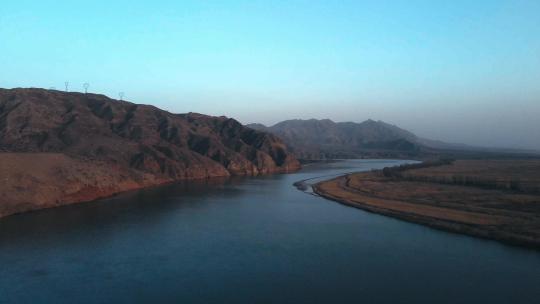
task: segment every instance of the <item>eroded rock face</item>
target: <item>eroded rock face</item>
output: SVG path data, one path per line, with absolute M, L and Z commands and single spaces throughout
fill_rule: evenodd
M 10 162 L 19 160 L 12 153 L 58 153 L 67 156 L 70 164 L 74 162 L 87 166 L 95 164 L 113 171 L 115 183 L 122 181 L 134 188 L 180 180 L 233 175 L 251 175 L 293 171 L 300 167 L 299 163 L 277 136 L 245 127 L 235 120 L 224 117 L 213 117 L 200 114 L 173 114 L 148 105 L 139 105 L 123 101 L 112 100 L 103 95 L 60 92 L 40 89 L 0 89 L 0 153 L 0 163 L 3 153 L 10 152 Z M 100 170 L 85 181 L 84 175 L 76 174 L 80 184 L 90 184 L 100 178 Z M 66 162 L 58 161 L 56 166 L 67 172 L 74 168 Z M 95 199 L 91 193 L 73 201 Z M 0 173 L 0 178 L 10 178 L 12 173 L 5 171 Z M 114 186 L 109 194 L 125 190 Z M 83 187 L 77 191 L 84 194 L 89 191 Z M 32 204 L 32 198 L 25 198 L 25 204 Z M 55 198 L 62 204 L 62 194 Z M 48 174 L 43 173 L 39 178 L 44 178 Z M 99 184 L 101 190 L 107 186 Z M 2 189 L 3 194 L 10 189 Z M 69 197 L 77 197 L 72 192 Z M 41 206 L 48 204 L 42 201 Z M 11 167 L 17 170 L 17 165 Z

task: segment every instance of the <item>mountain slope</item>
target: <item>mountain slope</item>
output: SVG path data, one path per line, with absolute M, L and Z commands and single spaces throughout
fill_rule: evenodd
M 110 99 L 102 95 L 60 92 L 40 89 L 0 89 L 0 179 L 5 181 L 0 187 L 0 191 L 5 194 L 0 200 L 0 216 L 23 211 L 97 198 L 128 190 L 180 180 L 235 175 L 251 175 L 280 172 L 288 172 L 299 168 L 299 163 L 282 142 L 274 135 L 244 127 L 236 120 L 224 117 L 213 117 L 200 114 L 173 114 L 148 105 L 140 105 Z
M 246 126 L 259 130 L 270 132 L 282 138 L 291 148 L 298 157 L 310 159 L 323 158 L 378 157 L 408 157 L 416 155 L 421 152 L 424 147 L 417 136 L 412 133 L 381 121 L 368 120 L 361 123 L 345 122 L 336 123 L 328 119 L 322 120 L 311 119 L 309 120 L 292 120 L 284 121 L 270 127 L 266 127 L 260 124 L 251 124 Z

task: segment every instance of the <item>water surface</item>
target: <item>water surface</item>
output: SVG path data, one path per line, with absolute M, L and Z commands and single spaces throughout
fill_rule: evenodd
M 359 170 L 367 170 L 400 163 L 386 160 L 359 160 L 311 165 L 294 174 L 224 180 L 173 185 L 123 194 L 110 199 L 8 217 L 0 220 L 0 303 L 319 303 L 537 303 L 540 296 L 540 253 L 495 242 L 444 232 L 347 207 L 298 190 L 292 183 L 301 180 Z

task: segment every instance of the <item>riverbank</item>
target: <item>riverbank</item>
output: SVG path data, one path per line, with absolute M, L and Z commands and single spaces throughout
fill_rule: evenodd
M 540 248 L 540 196 L 536 191 L 536 184 L 539 180 L 537 167 L 540 166 L 540 161 L 474 161 L 458 161 L 452 164 L 428 168 L 421 168 L 388 172 L 378 171 L 350 174 L 313 185 L 314 192 L 324 197 L 350 206 L 443 230 L 496 240 L 511 244 Z
M 0 153 L 0 192 L 2 196 L 0 200 L 0 218 L 21 213 L 73 204 L 89 202 L 117 195 L 121 193 L 175 183 L 220 178 L 227 178 L 235 176 L 224 170 L 220 171 L 199 170 L 194 174 L 174 178 L 163 174 L 151 174 L 136 170 L 127 170 L 121 166 L 98 160 L 83 160 L 60 153 Z M 269 171 L 267 174 L 286 173 L 290 171 Z

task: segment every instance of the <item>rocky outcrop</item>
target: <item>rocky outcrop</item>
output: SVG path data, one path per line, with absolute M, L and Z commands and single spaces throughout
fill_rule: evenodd
M 141 105 L 111 99 L 103 95 L 72 93 L 39 89 L 0 89 L 0 180 L 11 180 L 0 187 L 4 197 L 0 199 L 0 216 L 23 211 L 89 200 L 126 190 L 182 180 L 234 175 L 251 175 L 288 172 L 299 169 L 299 163 L 275 135 L 245 127 L 235 120 L 227 117 L 213 117 L 200 114 L 173 114 L 148 105 Z M 71 186 L 63 189 L 67 183 Z

